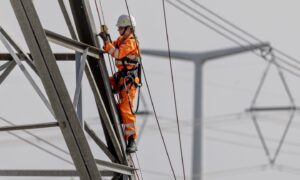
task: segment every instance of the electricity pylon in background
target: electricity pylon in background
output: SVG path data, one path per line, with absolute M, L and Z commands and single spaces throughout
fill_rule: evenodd
M 195 67 L 194 80 L 195 80 L 194 85 L 194 115 L 193 120 L 194 118 L 193 125 L 193 143 L 192 148 L 193 150 L 191 159 L 193 160 L 192 165 L 192 180 L 203 180 L 203 167 L 202 163 L 203 155 L 203 130 L 204 130 L 202 118 L 202 85 L 203 65 L 207 62 L 220 58 L 241 53 L 258 50 L 263 50 L 268 47 L 269 47 L 269 43 L 261 43 L 252 45 L 229 48 L 204 52 L 195 53 L 180 51 L 171 51 L 170 54 L 173 59 L 188 61 L 194 63 Z M 142 52 L 143 55 L 157 56 L 160 57 L 169 57 L 169 52 L 164 50 L 143 49 Z

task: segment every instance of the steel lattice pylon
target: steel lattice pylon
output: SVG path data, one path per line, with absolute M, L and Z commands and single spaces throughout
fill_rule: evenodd
M 51 113 L 56 118 L 57 122 L 1 127 L 0 131 L 6 131 L 56 127 L 60 128 L 76 169 L 74 170 L 0 170 L 0 176 L 78 176 L 83 180 L 94 180 L 102 179 L 103 176 L 110 176 L 114 179 L 122 179 L 127 178 L 134 179 L 134 171 L 136 170 L 130 157 L 125 151 L 125 143 L 121 126 L 114 98 L 109 85 L 108 74 L 105 64 L 102 51 L 98 49 L 99 43 L 95 36 L 96 30 L 88 0 L 71 0 L 69 1 L 77 32 L 76 35 L 70 20 L 70 16 L 67 12 L 63 0 L 58 0 L 73 39 L 68 38 L 46 30 L 42 26 L 34 6 L 31 0 L 11 0 L 11 4 L 16 16 L 31 54 L 25 53 L 1 27 L 0 30 L 0 38 L 10 54 L 1 55 L 1 59 L 7 58 L 8 62 L 0 66 L 0 71 L 4 71 L 0 76 L 0 83 L 2 83 L 17 64 L 22 71 Z M 85 72 L 92 90 L 95 99 L 106 141 L 106 144 L 97 136 L 87 123 L 80 123 L 79 119 L 76 113 L 76 108 L 78 104 L 80 93 L 80 86 L 83 72 Z M 74 54 L 54 54 L 51 49 L 49 44 L 49 40 L 68 48 L 73 49 L 76 53 L 81 55 L 79 75 L 77 78 L 77 85 L 74 97 L 72 101 L 69 95 L 56 61 L 60 59 L 76 60 Z M 108 162 L 95 159 L 85 136 L 84 130 L 88 133 L 98 146 L 112 162 Z M 28 65 L 39 77 L 46 91 L 46 95 L 44 95 L 22 63 L 24 59 Z

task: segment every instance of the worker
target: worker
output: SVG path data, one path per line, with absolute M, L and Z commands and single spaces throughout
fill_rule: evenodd
M 115 63 L 118 71 L 110 78 L 111 85 L 114 93 L 118 94 L 119 96 L 118 108 L 121 116 L 124 127 L 124 135 L 127 142 L 127 147 L 126 149 L 128 153 L 133 153 L 138 150 L 135 141 L 137 137 L 136 122 L 136 117 L 132 110 L 134 103 L 135 96 L 137 87 L 138 87 L 140 80 L 138 76 L 138 68 L 140 60 L 140 51 L 138 46 L 138 42 L 134 34 L 136 24 L 135 17 L 126 15 L 121 15 L 118 19 L 117 23 L 118 31 L 120 35 L 114 42 L 110 42 L 108 34 L 102 31 L 99 35 L 104 42 L 103 50 L 108 53 L 115 59 Z

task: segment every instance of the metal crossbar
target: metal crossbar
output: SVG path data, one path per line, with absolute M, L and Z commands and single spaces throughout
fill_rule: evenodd
M 12 61 L 9 65 L 4 71 L 1 75 L 0 78 L 0 84 L 2 84 L 2 83 L 7 77 L 15 67 L 16 65 L 15 61 Z
M 0 127 L 0 131 L 6 131 L 23 130 L 33 129 L 46 128 L 55 127 L 59 126 L 58 122 L 48 122 L 50 123 L 45 123 L 33 124 L 23 125 L 7 126 Z
M 13 57 L 14 60 L 19 67 L 20 69 L 23 73 L 32 86 L 48 109 L 53 116 L 54 118 L 55 116 L 55 115 L 52 108 L 50 103 L 49 102 L 46 97 L 35 82 L 31 75 L 30 74 L 26 69 L 24 65 L 22 63 L 20 59 L 17 55 L 13 50 L 2 33 L 1 31 L 0 34 L 0 40 L 1 40 L 3 44 L 9 52 Z
M 2 71 L 9 67 L 11 64 L 12 63 L 14 62 L 7 62 L 5 63 L 4 64 L 0 66 L 0 71 Z

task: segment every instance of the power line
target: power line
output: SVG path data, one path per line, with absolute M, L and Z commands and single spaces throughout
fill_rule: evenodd
M 101 11 L 103 20 L 103 24 L 102 22 L 98 6 L 97 1 L 98 0 L 94 0 L 94 1 L 96 8 L 98 17 L 100 24 L 101 28 L 100 26 L 101 29 L 103 25 L 104 27 L 106 23 L 105 22 L 104 14 L 103 9 L 101 4 L 101 0 L 99 0 Z M 110 69 L 113 76 L 114 72 L 113 67 L 114 63 L 112 59 L 109 54 L 107 56 L 109 60 Z
M 155 117 L 159 130 L 161 138 L 163 142 L 164 147 L 172 172 L 174 179 L 176 180 L 176 176 L 175 173 L 171 160 L 166 144 L 164 137 L 161 130 L 160 123 L 159 123 L 157 115 L 154 104 L 148 83 L 146 76 L 146 74 L 144 68 L 142 64 L 142 59 L 141 62 L 141 66 L 142 72 L 144 76 L 144 78 L 146 85 L 149 96 L 151 103 L 152 107 Z M 131 16 L 127 0 L 125 0 L 125 4 L 127 9 L 128 15 L 132 26 Z M 135 37 L 135 33 L 133 33 L 134 37 L 136 41 L 135 41 L 138 48 L 139 51 L 139 49 L 136 36 Z
M 163 10 L 164 19 L 165 29 L 166 36 L 167 42 L 168 53 L 169 61 L 170 70 L 172 83 L 173 96 L 174 102 L 175 110 L 177 125 L 178 134 L 180 149 L 181 159 L 183 174 L 184 180 L 186 179 L 185 169 L 183 156 L 182 143 L 180 130 L 180 126 L 178 114 L 177 102 L 176 98 L 175 85 L 173 71 L 172 65 L 172 61 L 170 48 L 169 33 L 168 34 L 167 18 L 166 11 L 165 2 L 166 1 L 162 0 Z
M 70 164 L 74 164 L 72 162 L 52 152 L 26 139 L 12 132 L 7 132 L 10 134 L 33 146 L 34 146 L 39 149 L 57 158 Z M 66 154 L 70 154 L 69 153 L 57 146 L 53 144 L 48 141 L 44 140 L 44 139 L 37 136 L 36 135 L 25 130 L 22 130 L 22 131 L 35 138 L 39 140 L 56 149 Z M 0 117 L 1 120 L 11 125 L 16 125 L 8 120 L 7 120 L 2 117 Z
M 250 173 L 254 171 L 254 172 L 257 171 L 263 171 L 270 165 L 266 164 L 262 164 L 260 165 L 251 166 L 245 167 L 241 167 L 229 169 L 216 171 L 210 172 L 205 173 L 206 176 L 220 176 L 224 177 L 226 175 L 228 176 L 234 174 L 236 175 L 237 173 L 241 174 L 242 173 Z
M 57 146 L 42 138 L 41 138 L 38 136 L 26 130 L 22 130 L 22 131 L 31 136 L 35 138 L 40 141 L 41 141 L 50 146 L 60 151 L 61 152 L 66 153 L 64 154 L 69 154 L 67 151 Z M 9 124 L 14 126 L 15 124 L 10 121 L 5 119 L 2 117 L 0 117 L 1 120 Z
M 200 19 L 195 16 L 169 0 L 166 0 L 167 2 L 177 9 L 190 17 L 200 23 L 219 34 L 225 38 L 233 42 L 243 48 L 244 47 L 246 47 L 240 43 L 236 40 L 224 33 L 217 29 Z M 201 16 L 204 18 L 205 18 L 212 23 L 220 27 L 224 30 L 245 41 L 249 43 L 249 41 L 243 38 L 235 33 L 231 31 L 225 27 L 216 22 L 209 18 L 205 16 Z M 300 78 L 300 74 L 296 73 L 295 72 L 288 69 L 286 67 L 280 66 L 280 68 L 281 68 L 287 72 Z M 191 9 L 199 15 L 199 12 L 186 4 L 184 5 L 190 9 Z M 261 55 L 252 50 L 253 54 L 257 55 L 255 56 L 261 57 Z M 283 58 L 277 58 L 280 60 Z M 178 2 L 183 3 L 181 2 L 177 0 Z M 251 42 L 250 44 L 252 44 Z
M 258 138 L 257 137 L 256 135 L 250 134 L 243 132 L 234 131 L 230 130 L 226 130 L 221 128 L 209 127 L 205 127 L 209 130 L 219 133 L 229 134 L 232 135 L 242 137 L 254 139 Z M 291 142 L 287 142 L 284 144 L 291 146 L 298 147 L 299 149 L 300 145 L 299 143 Z M 274 143 L 278 143 L 279 140 L 278 139 L 270 138 L 266 138 L 266 140 Z
M 215 12 L 205 6 L 194 0 L 190 0 L 199 7 L 203 9 L 211 14 L 224 22 L 232 27 L 233 27 L 246 35 L 259 42 L 262 43 L 263 41 L 246 31 L 236 25 L 228 20 L 222 17 Z M 300 61 L 297 59 L 289 55 L 278 49 L 273 47 L 273 48 L 276 52 L 289 59 L 292 60 L 297 63 L 300 64 Z

